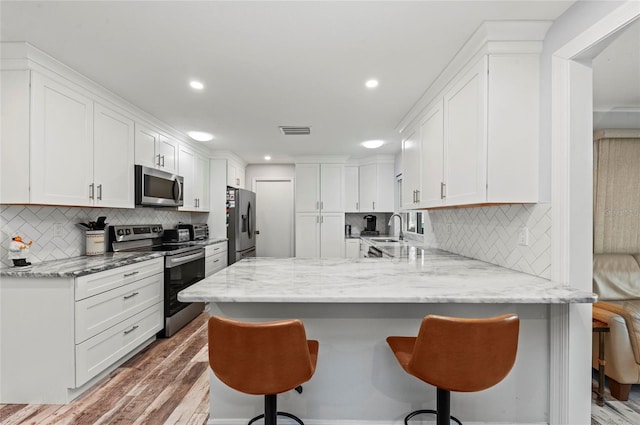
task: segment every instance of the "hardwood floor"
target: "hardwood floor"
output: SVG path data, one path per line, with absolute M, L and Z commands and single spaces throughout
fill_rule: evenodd
M 635 425 L 640 424 L 640 385 L 633 385 L 630 393 L 629 400 L 625 402 L 618 401 L 611 396 L 607 386 L 605 393 L 605 405 L 601 407 L 592 400 L 592 406 L 591 425 Z M 593 385 L 597 387 L 597 372 L 593 371 Z
M 209 417 L 209 387 L 206 316 L 202 314 L 169 339 L 159 339 L 118 368 L 88 391 L 68 405 L 0 405 L 0 425 L 92 425 L 96 424 L 121 425 L 155 424 L 176 425 L 204 425 Z

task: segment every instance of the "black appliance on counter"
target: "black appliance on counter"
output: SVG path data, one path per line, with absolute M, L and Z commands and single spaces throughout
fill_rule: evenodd
M 187 229 L 189 232 L 190 240 L 194 241 L 203 240 L 208 240 L 209 236 L 208 224 L 188 224 L 180 223 L 175 227 L 178 229 Z
M 204 303 L 184 303 L 177 300 L 177 293 L 205 278 L 205 256 L 204 247 L 189 241 L 189 233 L 187 229 L 163 229 L 162 225 L 153 224 L 151 225 L 125 225 L 109 226 L 109 251 L 118 252 L 161 252 L 165 255 L 164 278 L 164 305 L 165 325 L 164 330 L 159 333 L 158 337 L 167 337 L 171 336 L 204 311 Z
M 373 215 L 367 215 L 363 217 L 366 221 L 365 229 L 359 233 L 363 236 L 378 236 L 379 232 L 376 228 L 377 217 Z

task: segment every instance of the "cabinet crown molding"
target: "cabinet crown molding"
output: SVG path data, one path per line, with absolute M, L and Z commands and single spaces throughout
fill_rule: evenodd
M 213 151 L 211 155 L 211 159 L 219 159 L 230 160 L 234 162 L 243 167 L 247 167 L 248 163 L 236 154 L 230 151 Z
M 544 38 L 553 22 L 544 20 L 537 21 L 517 20 L 513 21 L 484 21 L 469 39 L 460 49 L 451 61 L 443 70 L 437 79 L 432 82 L 424 82 L 430 85 L 425 92 L 416 103 L 405 115 L 395 128 L 401 135 L 408 128 L 415 124 L 415 120 L 422 115 L 431 103 L 460 72 L 473 61 L 483 55 L 494 54 L 509 54 L 524 53 L 539 54 L 542 50 Z
M 335 155 L 337 156 L 329 155 L 322 156 L 301 156 L 295 158 L 295 164 L 304 163 L 337 163 L 342 164 L 346 163 L 349 157 L 347 156 L 343 156 Z

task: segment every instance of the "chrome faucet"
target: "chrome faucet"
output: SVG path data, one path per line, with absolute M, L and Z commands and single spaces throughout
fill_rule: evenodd
M 388 223 L 389 226 L 392 225 L 393 219 L 394 217 L 398 217 L 400 221 L 400 227 L 399 236 L 399 240 L 403 240 L 404 238 L 402 222 L 402 218 L 400 214 L 396 213 L 392 214 Z

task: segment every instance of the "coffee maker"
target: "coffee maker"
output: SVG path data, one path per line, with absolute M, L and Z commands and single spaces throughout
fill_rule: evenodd
M 379 232 L 376 228 L 376 220 L 377 220 L 376 216 L 372 215 L 367 215 L 363 217 L 366 221 L 366 224 L 364 230 L 360 232 L 362 236 L 378 236 Z

